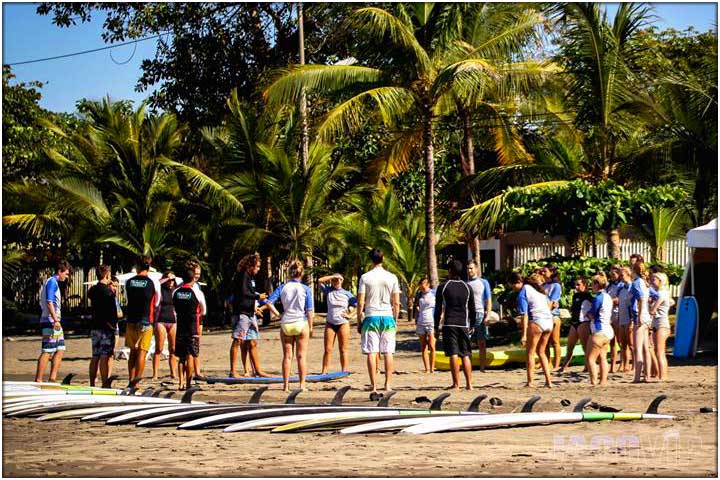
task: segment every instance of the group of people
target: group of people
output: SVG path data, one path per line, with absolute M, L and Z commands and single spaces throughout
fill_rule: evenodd
M 664 346 L 670 331 L 668 315 L 671 304 L 667 276 L 660 270 L 649 275 L 642 257 L 633 254 L 630 267 L 612 266 L 609 277 L 600 271 L 590 279 L 575 279 L 567 354 L 561 367 L 559 300 L 563 289 L 554 265 L 547 265 L 526 277 L 513 272 L 507 282 L 517 293 L 517 310 L 521 318 L 521 341 L 527 350 L 527 385 L 532 387 L 537 356 L 548 387 L 552 387 L 551 370 L 563 371 L 571 363 L 574 346 L 579 342 L 584 350 L 591 383 L 604 385 L 617 363 L 616 343 L 620 345 L 620 373 L 634 369 L 636 383 L 655 377 L 662 381 L 668 377 Z M 168 340 L 170 377 L 178 379 L 179 389 L 189 388 L 194 377 L 201 378 L 199 357 L 203 316 L 208 312 L 204 295 L 198 284 L 202 269 L 195 260 L 184 264 L 184 281 L 166 271 L 158 281 L 150 276 L 151 259 L 143 255 L 136 260 L 136 275 L 126 281 L 125 344 L 130 350 L 127 369 L 131 379 L 143 376 L 146 356 L 154 335 L 153 380 L 158 378 L 161 351 Z M 314 308 L 312 290 L 303 282 L 304 264 L 295 260 L 288 265 L 288 280 L 269 294 L 257 290 L 255 280 L 262 261 L 257 253 L 241 258 L 225 304 L 231 315 L 230 376 L 268 376 L 259 364 L 258 343 L 260 336 L 258 320 L 267 309 L 280 318 L 284 390 L 288 390 L 292 360 L 296 360 L 300 389 L 306 388 L 308 342 L 313 332 Z M 460 369 L 464 373 L 466 389 L 472 389 L 472 351 L 474 342 L 479 350 L 480 368 L 484 371 L 489 320 L 493 315 L 490 283 L 479 276 L 476 263 L 451 260 L 448 265 L 448 278 L 434 290 L 426 278 L 419 282 L 413 315 L 420 344 L 425 373 L 435 372 L 436 339 L 441 336 L 444 353 L 449 358 L 453 389 L 460 389 Z M 343 288 L 343 276 L 337 273 L 317 279 L 327 300 L 322 373 L 328 373 L 335 342 L 338 346 L 342 371 L 349 371 L 350 323 L 356 317 L 362 352 L 366 357 L 371 392 L 376 393 L 380 354 L 384 356 L 385 390 L 391 390 L 397 323 L 400 312 L 400 287 L 397 277 L 383 267 L 383 252 L 376 248 L 368 253 L 373 267 L 360 277 L 357 297 Z M 119 320 L 123 314 L 117 299 L 118 285 L 108 265 L 97 268 L 98 283 L 88 290 L 92 313 L 90 381 L 94 385 L 98 370 L 104 386 L 110 378 Z M 60 314 L 60 284 L 71 271 L 67 262 L 61 262 L 41 290 L 42 352 L 38 360 L 36 381 L 42 381 L 48 361 L 52 362 L 50 380 L 55 382 L 65 346 Z M 554 365 L 550 362 L 549 347 L 555 350 Z M 609 369 L 606 354 L 610 344 L 612 353 Z M 282 303 L 282 315 L 274 306 Z M 468 281 L 461 279 L 466 267 Z
M 629 268 L 614 264 L 609 273 L 597 272 L 591 279 L 575 278 L 571 308 L 571 327 L 569 332 L 566 358 L 560 367 L 558 300 L 563 292 L 554 265 L 547 265 L 524 278 L 518 273 L 512 274 L 508 282 L 517 293 L 518 312 L 522 317 L 522 342 L 528 350 L 527 371 L 528 386 L 533 384 L 536 353 L 544 373 L 547 387 L 553 386 L 550 378 L 551 368 L 547 346 L 552 341 L 555 351 L 555 370 L 562 372 L 571 364 L 575 344 L 580 343 L 585 353 L 585 365 L 593 385 L 607 385 L 608 373 L 634 371 L 634 382 L 645 382 L 655 378 L 662 381 L 667 379 L 668 369 L 666 354 L 666 342 L 670 333 L 669 310 L 673 303 L 669 290 L 669 279 L 660 267 L 647 268 L 642 256 L 635 254 L 631 256 Z M 610 364 L 607 360 L 608 347 L 610 348 Z M 618 345 L 621 360 L 618 365 Z

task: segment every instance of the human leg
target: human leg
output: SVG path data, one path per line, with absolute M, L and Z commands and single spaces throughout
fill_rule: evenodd
M 554 357 L 553 369 L 560 369 L 561 359 L 561 352 L 560 335 L 561 321 L 559 317 L 553 317 L 553 328 L 551 332 L 550 339 L 549 343 L 551 343 L 554 351 Z M 546 351 L 550 351 L 547 348 Z
M 157 380 L 159 375 L 159 366 L 162 352 L 167 334 L 165 326 L 161 321 L 155 324 L 154 332 L 155 344 L 155 350 L 153 354 L 152 367 L 153 374 L 152 375 L 152 380 Z
M 239 349 L 240 351 L 242 340 L 233 338 L 231 344 L 229 353 L 230 359 L 230 377 L 238 377 L 237 368 L 237 364 Z
M 89 383 L 92 388 L 96 385 L 96 381 L 98 370 L 100 359 L 100 357 L 93 355 L 91 358 L 89 365 Z
M 306 384 L 305 380 L 307 373 L 306 351 L 309 340 L 309 324 L 306 324 L 301 335 L 295 337 L 296 347 L 296 355 L 299 379 L 299 387 L 302 391 L 306 389 Z
M 421 349 L 421 355 L 425 374 L 430 372 L 430 362 L 428 348 L 427 335 L 421 333 L 418 337 Z
M 329 324 L 325 324 L 324 335 L 324 350 L 322 362 L 322 367 L 321 374 L 327 374 L 329 370 L 330 362 L 335 341 L 337 336 L 334 330 Z
M 289 336 L 284 334 L 281 329 L 280 335 L 283 352 L 282 365 L 283 387 L 285 392 L 289 391 L 289 380 L 291 364 L 291 360 L 295 341 L 293 336 Z
M 52 353 L 42 352 L 38 358 L 36 371 L 35 382 L 42 382 L 47 365 Z
M 561 372 L 567 369 L 570 365 L 572 361 L 573 356 L 573 352 L 578 339 L 578 335 L 576 327 L 573 325 L 570 329 L 567 340 L 567 344 L 566 357 L 559 371 Z
M 539 358 L 540 363 L 544 373 L 546 384 L 544 385 L 548 388 L 552 388 L 552 384 L 550 374 L 552 368 L 549 359 L 546 354 L 546 345 L 549 343 L 552 332 L 550 331 L 542 332 L 542 333 L 538 342 L 538 346 L 537 350 Z M 556 352 L 560 352 L 557 349 Z
M 527 328 L 526 349 L 526 363 L 527 385 L 529 387 L 534 387 L 535 355 L 538 349 L 542 333 L 539 327 L 531 321 Z
M 173 325 L 167 332 L 168 351 L 169 353 L 168 361 L 170 370 L 170 375 L 172 379 L 176 379 L 177 363 L 177 358 L 175 354 L 175 346 L 177 329 L 177 325 L 173 323 Z
M 659 373 L 658 377 L 662 382 L 668 379 L 668 366 L 666 354 L 666 342 L 670 332 L 669 328 L 661 327 L 655 330 L 655 334 L 654 343 L 656 355 L 658 361 Z
M 350 329 L 350 323 L 344 323 L 340 328 L 337 333 L 341 368 L 342 371 L 349 371 L 349 351 Z

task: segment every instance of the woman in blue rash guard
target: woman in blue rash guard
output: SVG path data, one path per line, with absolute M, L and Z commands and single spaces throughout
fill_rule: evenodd
M 614 338 L 614 331 L 612 325 L 613 300 L 605 290 L 608 282 L 605 274 L 593 276 L 592 287 L 596 295 L 592 302 L 592 306 L 587 315 L 589 319 L 592 336 L 588 342 L 589 352 L 587 358 L 587 363 L 589 371 L 591 384 L 603 386 L 607 385 L 608 365 L 606 352 L 609 342 Z M 598 358 L 600 366 L 599 371 L 600 376 L 598 380 Z
M 634 333 L 634 341 L 635 345 L 633 357 L 635 370 L 634 383 L 639 383 L 643 381 L 647 381 L 650 377 L 650 371 L 652 362 L 651 358 L 649 342 L 649 330 L 652 324 L 652 318 L 649 312 L 649 288 L 646 280 L 647 276 L 647 270 L 644 262 L 638 261 L 632 265 L 632 281 L 630 289 L 631 304 L 630 309 L 632 319 L 635 324 Z
M 336 338 L 338 342 L 341 371 L 349 371 L 348 347 L 350 338 L 350 327 L 349 320 L 357 304 L 357 299 L 352 293 L 342 288 L 343 276 L 339 273 L 322 277 L 318 279 L 327 302 L 327 313 L 324 337 L 324 350 L 321 375 L 328 373 L 334 345 Z
M 542 284 L 543 280 L 542 275 L 534 274 L 525 279 L 517 272 L 510 274 L 509 284 L 518 294 L 517 301 L 518 311 L 522 316 L 522 332 L 521 341 L 527 350 L 527 387 L 533 387 L 535 363 L 535 353 L 539 356 L 540 362 L 544 372 L 547 388 L 553 388 L 550 376 L 550 366 L 546 351 L 547 344 L 553 328 L 553 321 L 549 303 Z
M 551 311 L 553 319 L 553 328 L 546 352 L 549 358 L 549 350 L 551 345 L 554 351 L 554 358 L 553 369 L 560 369 L 561 359 L 560 328 L 561 324 L 559 309 L 559 303 L 562 293 L 562 288 L 559 276 L 555 266 L 551 264 L 546 264 L 542 269 L 542 274 L 544 278 L 543 287 L 548 298 L 551 303 Z

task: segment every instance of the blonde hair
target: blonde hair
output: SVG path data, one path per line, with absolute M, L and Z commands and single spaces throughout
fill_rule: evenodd
M 291 278 L 299 278 L 303 276 L 304 267 L 302 261 L 298 260 L 294 260 L 289 263 L 288 269 L 288 273 Z
M 670 287 L 668 287 L 669 281 L 668 277 L 665 273 L 661 272 L 658 272 L 653 274 L 655 277 L 659 279 L 660 283 L 660 290 L 666 290 Z
M 601 272 L 592 277 L 592 281 L 593 283 L 597 283 L 600 288 L 604 290 L 607 286 L 608 285 L 608 281 L 607 276 L 603 273 L 605 272 Z

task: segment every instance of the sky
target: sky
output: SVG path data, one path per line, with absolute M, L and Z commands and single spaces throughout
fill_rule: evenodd
M 139 102 L 145 99 L 151 92 L 136 92 L 135 87 L 141 74 L 140 66 L 143 59 L 154 58 L 156 39 L 137 43 L 135 53 L 133 45 L 121 46 L 113 49 L 61 59 L 12 67 L 19 82 L 40 81 L 44 83 L 40 105 L 48 110 L 62 112 L 75 112 L 75 102 L 81 98 L 98 99 L 109 94 L 112 99 L 127 99 Z M 6 64 L 76 52 L 105 46 L 101 36 L 104 16 L 95 14 L 91 22 L 68 28 L 61 28 L 52 24 L 51 16 L 41 16 L 36 13 L 37 3 L 2 3 L 2 63 Z M 717 3 L 652 3 L 657 17 L 655 23 L 661 28 L 671 27 L 681 31 L 691 26 L 699 31 L 717 30 Z M 614 15 L 618 3 L 607 3 L 606 7 L 610 16 Z

